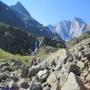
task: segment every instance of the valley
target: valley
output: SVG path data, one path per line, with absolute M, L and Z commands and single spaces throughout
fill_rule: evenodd
M 66 20 L 58 22 L 57 25 L 51 25 L 45 26 L 40 23 L 32 17 L 19 0 L 16 4 L 11 6 L 7 5 L 1 1 L 0 2 L 0 90 L 90 90 L 90 25 L 80 18 L 76 17 L 75 17 L 71 20 Z

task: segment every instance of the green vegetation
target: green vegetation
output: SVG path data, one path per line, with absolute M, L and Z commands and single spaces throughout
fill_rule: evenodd
M 28 56 L 18 55 L 20 54 L 15 55 L 8 52 L 2 49 L 0 49 L 0 60 L 10 61 L 11 60 L 21 60 L 22 62 L 26 62 L 28 59 L 29 61 L 32 60 L 35 56 L 37 59 L 44 60 L 48 57 L 49 53 L 53 53 L 55 51 L 59 49 L 54 47 L 49 46 L 45 47 L 44 46 L 42 47 L 37 51 L 38 52 L 33 55 Z
M 75 45 L 83 40 L 90 38 L 90 32 L 88 31 L 87 33 L 83 33 L 80 37 L 72 39 L 71 41 L 66 42 L 66 46 L 69 48 Z
M 0 49 L 0 58 L 3 59 L 8 59 L 6 60 L 10 59 L 9 60 L 15 57 L 13 56 L 15 55 L 13 55 L 8 52 L 3 51 L 5 50 Z
M 46 38 L 45 38 L 43 42 L 45 42 L 43 44 L 47 46 L 51 46 L 59 48 L 65 48 L 66 46 L 65 47 L 65 42 L 63 40 L 61 44 L 60 41 L 53 40 Z
M 15 55 L 5 51 L 1 49 L 0 50 L 0 59 L 9 60 L 14 60 L 12 59 L 21 60 L 29 60 L 33 58 L 32 56 L 27 56 Z
M 55 51 L 59 48 L 63 47 L 64 49 L 65 45 L 64 42 L 60 43 L 61 42 L 53 40 L 46 38 L 44 38 L 42 42 L 42 46 L 39 49 L 34 55 L 30 55 L 32 51 L 32 49 L 34 46 L 35 40 L 36 42 L 36 37 L 31 34 L 32 33 L 27 33 L 22 30 L 18 28 L 14 27 L 11 26 L 0 22 L 0 49 L 1 47 L 0 52 L 0 60 L 8 60 L 6 61 L 15 60 L 23 60 L 21 61 L 26 62 L 28 59 L 29 61 L 32 60 L 35 56 L 38 59 L 43 60 L 47 58 L 49 54 L 54 52 Z M 41 36 L 40 38 L 42 38 Z
M 16 28 L 6 24 L 0 23 L 0 48 L 2 48 L 4 50 L 12 53 L 15 54 L 27 55 L 27 54 L 31 53 L 32 50 L 31 50 L 34 43 L 36 39 L 35 36 L 30 33 L 25 32 L 22 30 L 18 28 Z
M 49 55 L 49 54 L 54 52 L 60 48 L 58 48 L 50 46 L 42 46 L 37 53 L 36 57 L 41 59 L 42 60 L 46 59 Z

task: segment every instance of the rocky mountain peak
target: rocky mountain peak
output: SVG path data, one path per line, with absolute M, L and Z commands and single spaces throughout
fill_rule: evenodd
M 84 20 L 79 17 L 73 17 L 72 20 L 66 20 L 60 21 L 56 24 L 55 28 L 56 27 L 53 31 L 55 31 L 60 37 L 66 41 L 70 40 L 76 37 L 79 37 L 82 33 L 86 32 L 88 28 L 87 29 L 87 24 Z M 52 28 L 51 27 L 51 29 L 52 29 Z
M 19 0 L 16 4 L 16 5 L 23 6 Z
M 9 7 L 0 0 L 0 10 L 3 8 Z
M 73 17 L 72 22 L 78 22 L 82 24 L 86 24 L 86 22 L 82 19 L 79 17 Z
M 31 18 L 30 14 L 29 13 L 25 8 L 19 0 L 15 5 L 11 6 L 11 9 L 17 11 L 15 12 L 20 14 L 20 18 L 22 16 L 23 17 L 24 16 L 26 18 Z
M 72 38 L 77 37 L 78 37 L 83 33 L 86 31 L 86 27 L 87 25 L 84 20 L 80 19 L 82 18 L 74 17 L 71 22 L 70 33 L 69 33 Z

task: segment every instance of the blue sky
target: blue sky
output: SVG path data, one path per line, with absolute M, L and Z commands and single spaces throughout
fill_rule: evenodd
M 44 25 L 46 25 L 50 24 L 54 25 L 59 21 L 61 21 L 67 19 L 65 20 L 71 19 L 75 16 L 77 17 L 81 17 L 83 19 L 87 22 L 90 22 L 90 0 L 0 0 L 2 1 L 9 5 L 13 5 L 18 1 L 20 1 L 30 13 L 32 17 L 33 17 L 38 21 Z

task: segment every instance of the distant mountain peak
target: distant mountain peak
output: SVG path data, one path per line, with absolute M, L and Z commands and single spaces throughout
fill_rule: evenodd
M 74 38 L 74 37 L 78 37 L 79 36 L 83 33 L 86 32 L 87 23 L 82 19 L 79 17 L 73 17 L 72 20 L 65 20 L 58 22 L 57 23 L 55 29 L 53 30 L 53 28 L 49 28 L 51 29 L 59 35 L 60 37 L 61 35 L 61 38 L 67 41 L 68 40 L 70 40 Z M 52 25 L 52 27 L 53 27 L 53 26 Z
M 22 5 L 20 1 L 17 1 L 17 4 L 21 4 Z
M 82 19 L 79 17 L 73 17 L 72 21 L 77 21 L 82 24 L 86 24 L 86 22 Z
M 16 4 L 16 6 L 18 6 L 24 8 L 24 7 L 20 1 L 19 0 Z

